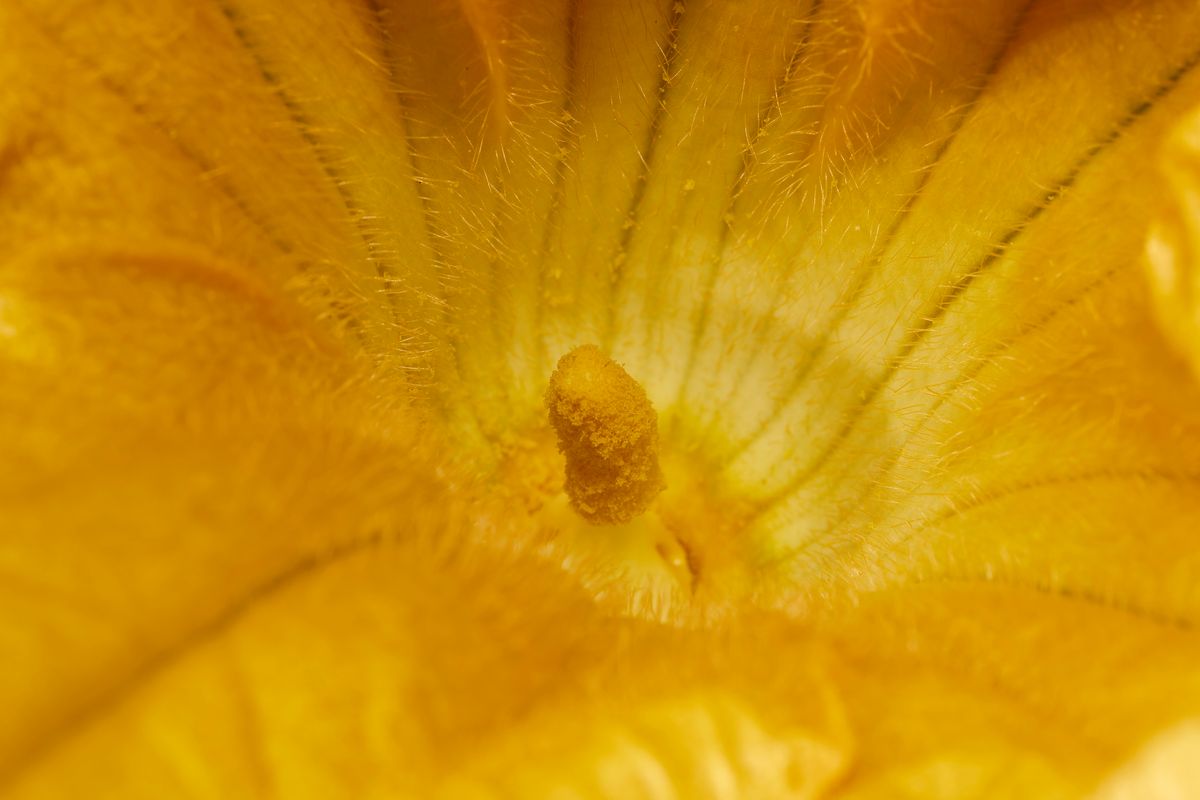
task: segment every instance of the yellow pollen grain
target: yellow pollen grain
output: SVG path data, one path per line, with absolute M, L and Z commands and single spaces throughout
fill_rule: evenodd
M 562 357 L 550 379 L 545 398 L 550 422 L 557 434 L 559 449 L 565 459 L 565 490 L 575 511 L 592 524 L 623 524 L 642 514 L 666 486 L 658 460 L 657 415 L 641 385 L 593 344 L 575 348 Z

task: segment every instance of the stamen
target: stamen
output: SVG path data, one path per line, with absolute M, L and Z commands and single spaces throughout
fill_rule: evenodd
M 551 377 L 545 398 L 551 424 L 557 433 L 559 450 L 565 456 L 565 490 L 576 512 L 592 524 L 622 524 L 642 514 L 666 486 L 658 461 L 657 416 L 642 386 L 621 367 L 592 345 L 579 346 L 562 357 Z

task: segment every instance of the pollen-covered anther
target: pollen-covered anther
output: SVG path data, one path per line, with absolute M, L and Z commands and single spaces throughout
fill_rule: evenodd
M 646 511 L 665 485 L 658 459 L 657 416 L 642 386 L 621 367 L 592 345 L 579 346 L 562 357 L 551 377 L 545 398 L 551 424 L 557 433 L 559 451 L 565 456 L 565 490 L 575 511 L 592 524 L 619 524 L 628 522 Z

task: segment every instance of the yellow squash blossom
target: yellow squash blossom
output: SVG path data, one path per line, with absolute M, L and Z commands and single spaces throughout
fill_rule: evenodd
M 4 0 L 0 23 L 0 798 L 1200 798 L 1200 6 L 1182 0 Z

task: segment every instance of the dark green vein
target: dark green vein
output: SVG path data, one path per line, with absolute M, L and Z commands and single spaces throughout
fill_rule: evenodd
M 536 272 L 536 292 L 534 308 L 534 324 L 537 332 L 535 362 L 540 370 L 549 365 L 544 329 L 545 279 L 554 240 L 561 227 L 567 180 L 569 172 L 568 154 L 578 146 L 577 99 L 580 0 L 568 0 L 567 23 L 564 60 L 565 78 L 561 105 L 551 204 L 543 230 Z
M 248 614 L 253 607 L 267 599 L 280 593 L 307 577 L 350 558 L 369 549 L 390 542 L 379 532 L 371 532 L 358 539 L 321 553 L 302 556 L 298 561 L 246 591 L 243 595 L 209 620 L 200 624 L 160 651 L 152 654 L 115 684 L 102 690 L 101 694 L 75 709 L 35 741 L 9 754 L 4 764 L 0 764 L 0 787 L 14 784 L 38 763 L 71 738 L 116 709 L 123 701 L 199 647 L 214 640 Z
M 679 52 L 679 42 L 684 12 L 683 2 L 675 2 L 669 15 L 664 43 L 660 47 L 659 75 L 655 93 L 655 101 L 644 142 L 638 154 L 640 162 L 633 193 L 624 220 L 624 225 L 618 245 L 611 259 L 610 292 L 603 349 L 610 350 L 616 326 L 617 301 L 627 273 L 626 263 L 637 227 L 637 222 L 645 197 L 650 171 L 656 156 L 672 85 L 677 77 L 675 73 Z
M 18 6 L 26 20 L 49 40 L 67 58 L 77 63 L 80 68 L 79 73 L 91 76 L 95 82 L 133 111 L 136 116 L 163 134 L 162 139 L 172 144 L 184 159 L 194 164 L 202 176 L 205 184 L 213 186 L 228 199 L 245 219 L 261 232 L 264 237 L 283 254 L 290 255 L 296 252 L 295 246 L 272 229 L 247 203 L 223 175 L 220 169 L 199 152 L 191 148 L 178 137 L 169 135 L 162 122 L 151 114 L 146 106 L 129 95 L 125 88 L 112 81 L 97 63 L 87 58 L 75 49 L 68 48 L 59 33 L 44 26 L 41 19 L 22 4 Z
M 286 110 L 298 134 L 309 147 L 319 167 L 338 194 L 364 245 L 367 255 L 381 281 L 392 310 L 393 321 L 402 329 L 403 323 L 395 304 L 394 292 L 389 291 L 396 279 L 395 271 L 389 267 L 381 253 L 382 248 L 365 223 L 366 211 L 355 199 L 349 189 L 349 183 L 325 155 L 326 148 L 313 132 L 314 128 L 297 102 L 285 88 L 273 68 L 269 65 L 247 27 L 245 19 L 232 0 L 215 0 L 217 7 L 226 19 L 235 37 L 253 60 L 261 76 Z
M 703 282 L 701 306 L 693 331 L 684 372 L 676 394 L 675 405 L 679 405 L 694 372 L 698 350 L 702 337 L 708 326 L 715 283 L 725 259 L 734 215 L 738 212 L 739 201 L 756 163 L 755 150 L 765 132 L 782 114 L 782 97 L 795 78 L 798 69 L 803 62 L 810 46 L 816 21 L 822 7 L 823 0 L 812 0 L 798 43 L 793 48 L 781 75 L 775 82 L 770 99 L 764 102 L 740 155 L 739 168 L 729 192 L 729 199 L 721 219 L 715 251 Z
M 378 38 L 378 44 L 386 70 L 390 93 L 395 101 L 397 114 L 403 131 L 405 151 L 422 214 L 422 224 L 434 267 L 437 272 L 438 302 L 442 322 L 447 333 L 446 344 L 453 356 L 455 371 L 462 386 L 464 370 L 461 353 L 453 333 L 455 323 L 447 296 L 447 284 L 451 275 L 450 261 L 442 245 L 451 239 L 445 228 L 439 223 L 435 199 L 429 187 L 430 181 L 417 148 L 417 138 L 412 121 L 412 112 L 398 75 L 395 47 L 389 28 L 389 22 L 378 0 L 364 0 Z M 430 399 L 437 405 L 437 411 L 445 421 L 451 420 L 453 415 L 449 398 L 444 390 L 433 391 Z M 481 438 L 486 439 L 478 407 L 471 392 L 466 392 L 472 424 Z M 440 388 L 443 384 L 435 372 L 433 385 Z
M 878 244 L 873 250 L 864 267 L 858 271 L 844 301 L 838 304 L 822 335 L 813 344 L 800 364 L 796 365 L 783 391 L 775 400 L 771 410 L 745 439 L 740 442 L 728 456 L 729 461 L 734 460 L 761 436 L 779 416 L 789 400 L 801 387 L 807 379 L 813 367 L 832 341 L 834 331 L 857 304 L 885 254 L 897 238 L 945 157 L 977 107 L 981 98 L 994 80 L 1021 31 L 1024 21 L 1036 0 L 1029 0 L 1015 16 L 1009 30 L 997 51 L 979 78 L 979 84 L 968 101 L 957 114 L 952 129 L 939 145 L 930 160 L 922 169 L 915 188 L 907 197 Z M 741 377 L 761 348 L 761 344 L 743 358 L 745 366 L 734 381 L 739 382 Z M 769 337 L 760 336 L 760 342 Z
M 1200 50 L 1192 54 L 1145 98 L 1130 109 L 1107 134 L 1092 144 L 1062 178 L 1043 194 L 1039 201 L 1002 235 L 983 259 L 957 279 L 921 316 L 917 324 L 910 329 L 895 355 L 867 390 L 834 436 L 813 461 L 776 493 L 763 501 L 766 506 L 774 505 L 811 479 L 840 447 L 885 386 L 952 306 L 978 278 L 987 272 L 1005 256 L 1013 243 L 1072 187 L 1097 158 L 1119 140 L 1127 130 L 1143 117 L 1200 63 Z M 743 444 L 737 452 L 744 450 L 748 444 Z
M 889 455 L 875 472 L 879 477 L 866 481 L 863 490 L 850 501 L 843 503 L 835 519 L 822 531 L 804 543 L 781 556 L 779 560 L 789 560 L 818 545 L 836 541 L 848 522 L 852 511 L 866 506 L 879 491 L 887 486 L 886 480 L 913 441 L 931 422 L 939 409 L 970 384 L 987 365 L 996 363 L 998 357 L 1027 337 L 1050 326 L 1061 315 L 1081 302 L 1089 295 L 1099 289 L 1120 272 L 1120 268 L 1113 268 L 1098 276 L 1074 296 L 1057 305 L 1037 320 L 1023 327 L 1012 337 L 1000 342 L 973 361 L 968 369 L 958 375 L 944 390 L 937 392 L 934 401 L 930 407 L 912 427 L 902 443 Z
M 1172 615 L 1134 604 L 1103 597 L 1093 591 L 1065 586 L 1055 586 L 1048 583 L 989 578 L 982 575 L 947 575 L 932 579 L 921 580 L 909 585 L 919 586 L 964 584 L 1022 590 L 1096 608 L 1104 611 L 1126 615 L 1145 622 L 1190 633 L 1196 629 L 1196 624 L 1190 619 Z

